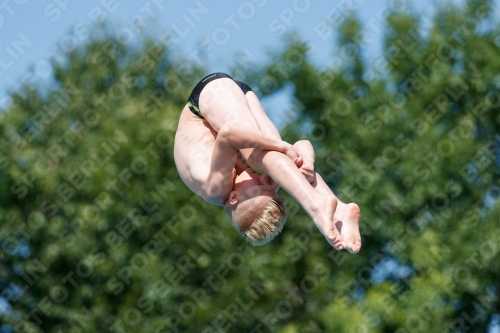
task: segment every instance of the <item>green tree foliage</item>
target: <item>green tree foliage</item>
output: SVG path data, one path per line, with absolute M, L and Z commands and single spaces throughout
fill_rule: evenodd
M 170 49 L 149 38 L 140 46 L 124 45 L 111 34 L 99 33 L 87 44 L 67 56 L 64 63 L 54 64 L 54 89 L 24 90 L 3 114 L 0 124 L 1 209 L 0 244 L 0 321 L 18 332 L 446 332 L 485 332 L 494 314 L 499 312 L 499 230 L 500 99 L 498 23 L 491 16 L 490 1 L 469 1 L 465 8 L 443 7 L 437 14 L 429 31 L 423 34 L 417 18 L 408 13 L 389 13 L 385 35 L 385 65 L 368 69 L 362 56 L 361 24 L 351 16 L 339 28 L 338 48 L 329 67 L 320 70 L 310 63 L 308 46 L 295 36 L 262 70 L 254 69 L 245 80 L 266 95 L 288 84 L 295 88 L 294 120 L 285 128 L 284 137 L 289 141 L 308 138 L 317 149 L 316 167 L 343 201 L 359 203 L 362 211 L 361 227 L 364 245 L 358 256 L 332 250 L 293 198 L 288 200 L 290 216 L 282 234 L 264 247 L 251 247 L 234 231 L 221 207 L 208 205 L 186 188 L 179 178 L 173 160 L 173 142 L 178 116 L 193 86 L 206 71 L 185 60 L 174 57 Z
M 357 202 L 362 208 L 363 256 L 342 256 L 332 281 L 309 298 L 320 304 L 318 316 L 327 331 L 345 331 L 347 327 L 358 327 L 359 331 L 380 332 L 484 332 L 499 307 L 499 217 L 500 125 L 499 62 L 498 22 L 492 19 L 490 2 L 470 1 L 464 10 L 447 5 L 438 12 L 428 33 L 423 35 L 418 18 L 408 13 L 388 14 L 384 48 L 386 64 L 380 68 L 366 69 L 363 64 L 361 30 L 354 16 L 347 19 L 340 28 L 337 57 L 341 66 L 319 70 L 309 64 L 307 44 L 292 36 L 286 48 L 257 76 L 266 77 L 261 82 L 276 80 L 275 88 L 292 83 L 297 106 L 292 110 L 296 120 L 287 127 L 285 136 L 289 141 L 307 137 L 318 148 L 317 168 L 339 194 L 340 200 Z M 306 255 L 308 260 L 321 253 L 310 252 Z M 386 267 L 386 274 L 380 274 L 381 267 Z M 293 62 L 292 58 L 305 60 Z

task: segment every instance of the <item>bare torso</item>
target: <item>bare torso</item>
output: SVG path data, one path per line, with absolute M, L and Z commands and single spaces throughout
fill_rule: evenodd
M 203 192 L 203 187 L 209 174 L 212 155 L 217 134 L 205 119 L 200 118 L 193 114 L 186 105 L 181 113 L 175 138 L 174 151 L 174 158 L 180 177 L 189 188 L 208 202 L 216 204 L 222 205 L 228 194 L 223 193 L 219 198 L 210 198 L 205 196 Z M 235 176 L 236 169 L 232 172 Z

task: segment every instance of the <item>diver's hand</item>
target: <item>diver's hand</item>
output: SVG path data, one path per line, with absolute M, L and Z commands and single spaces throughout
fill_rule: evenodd
M 314 182 L 315 174 L 314 170 L 315 158 L 315 153 L 311 143 L 307 140 L 302 140 L 297 142 L 293 145 L 297 153 L 302 156 L 303 161 L 301 165 L 296 164 L 301 172 L 310 184 Z
M 286 143 L 287 147 L 285 154 L 292 160 L 297 167 L 298 167 L 302 166 L 303 162 L 303 158 L 302 156 L 296 149 L 293 145 Z
M 314 160 L 312 160 L 304 158 L 304 162 L 303 162 L 302 166 L 299 167 L 299 169 L 304 176 L 308 181 L 309 183 L 313 183 L 314 181 L 315 174 L 314 169 Z

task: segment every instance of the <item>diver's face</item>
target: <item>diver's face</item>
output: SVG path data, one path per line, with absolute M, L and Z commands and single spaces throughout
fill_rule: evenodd
M 269 177 L 266 175 L 262 175 L 256 172 L 250 168 L 246 168 L 241 174 L 236 177 L 235 182 L 233 187 L 233 191 L 236 191 L 241 199 L 248 199 L 260 196 L 273 197 L 277 194 L 270 185 L 269 182 Z

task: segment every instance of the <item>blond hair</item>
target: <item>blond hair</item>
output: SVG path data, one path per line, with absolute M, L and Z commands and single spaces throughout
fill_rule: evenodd
M 225 207 L 234 228 L 244 237 L 254 245 L 262 245 L 271 241 L 276 235 L 280 233 L 286 221 L 287 216 L 286 203 L 285 199 L 281 195 L 267 200 L 265 199 L 260 202 L 250 199 L 237 204 L 237 206 L 232 206 L 226 203 Z

